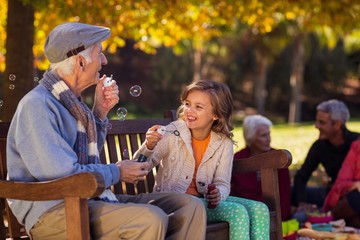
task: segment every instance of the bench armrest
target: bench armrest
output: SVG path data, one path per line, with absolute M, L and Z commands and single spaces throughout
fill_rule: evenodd
M 271 150 L 271 151 L 260 154 L 244 159 L 238 159 L 234 160 L 233 167 L 233 173 L 240 172 L 246 172 L 259 171 L 263 169 L 277 169 L 289 167 L 292 161 L 292 157 L 290 152 L 286 150 Z
M 281 213 L 279 191 L 278 173 L 278 169 L 289 167 L 292 161 L 292 157 L 290 152 L 286 150 L 271 150 L 271 151 L 264 153 L 256 155 L 246 159 L 242 159 L 234 160 L 233 167 L 233 173 L 241 172 L 245 172 L 260 171 L 261 177 L 261 181 L 262 195 L 264 203 L 268 206 L 270 213 L 270 225 L 275 227 L 269 230 L 276 233 L 275 239 L 281 238 Z
M 104 181 L 101 175 L 97 173 L 84 172 L 49 181 L 37 182 L 30 182 L 8 181 L 0 180 L 0 197 L 3 198 L 16 199 L 32 201 L 42 201 L 64 199 L 67 197 L 73 197 L 86 198 L 99 196 L 104 190 Z M 82 187 L 75 187 L 80 186 Z
M 261 179 L 262 193 L 264 201 L 268 206 L 271 211 L 277 209 L 276 205 L 280 203 L 279 202 L 278 171 L 278 169 L 289 167 L 292 161 L 292 157 L 290 152 L 286 150 L 271 150 L 271 151 L 253 156 L 249 158 L 245 159 L 234 160 L 233 167 L 233 173 L 239 172 L 243 172 L 260 171 L 261 175 Z
M 66 225 L 67 239 L 90 239 L 89 215 L 88 208 L 88 198 L 99 196 L 104 191 L 105 187 L 104 181 L 101 175 L 97 173 L 84 172 L 49 181 L 39 182 L 24 182 L 0 180 L 0 197 L 4 198 L 34 201 L 42 201 L 64 199 L 65 203 Z M 10 229 L 13 221 L 9 219 L 9 227 Z M 14 228 L 18 228 L 16 221 L 14 219 Z

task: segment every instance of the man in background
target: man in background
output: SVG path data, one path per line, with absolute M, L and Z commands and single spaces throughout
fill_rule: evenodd
M 319 138 L 314 142 L 309 151 L 303 164 L 294 177 L 294 184 L 292 196 L 292 204 L 297 207 L 298 210 L 310 211 L 322 206 L 327 193 L 336 179 L 337 175 L 353 141 L 357 139 L 360 135 L 359 133 L 349 131 L 346 127 L 346 123 L 350 117 L 349 111 L 346 105 L 341 101 L 333 99 L 321 103 L 317 106 L 317 110 L 315 126 L 319 131 Z M 313 172 L 317 169 L 320 164 L 322 164 L 325 170 L 329 180 L 327 186 L 323 188 L 319 187 L 313 188 L 307 188 L 307 183 Z

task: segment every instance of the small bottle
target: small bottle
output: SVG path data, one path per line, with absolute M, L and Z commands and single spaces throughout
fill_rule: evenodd
M 142 154 L 141 153 L 137 161 L 140 162 L 146 162 L 148 157 Z
M 216 185 L 212 183 L 208 185 L 207 194 L 211 194 L 209 193 L 216 188 Z M 216 208 L 217 205 L 213 204 L 210 202 L 208 202 L 208 207 L 209 209 L 213 209 Z

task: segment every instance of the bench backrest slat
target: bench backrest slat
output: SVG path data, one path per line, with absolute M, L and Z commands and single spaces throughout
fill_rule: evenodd
M 164 114 L 164 118 L 137 119 L 131 120 L 110 120 L 110 127 L 109 127 L 105 145 L 103 150 L 101 151 L 100 156 L 102 163 L 115 163 L 124 159 L 132 159 L 134 154 L 145 140 L 147 130 L 154 125 L 160 125 L 164 126 L 167 125 L 177 117 L 175 111 L 169 111 Z M 149 173 L 144 181 L 139 181 L 137 185 L 126 183 L 118 183 L 113 188 L 114 193 L 117 194 L 123 193 L 132 195 L 140 193 L 147 193 L 152 192 L 152 188 L 154 184 L 154 174 L 156 174 L 156 169 L 155 169 Z

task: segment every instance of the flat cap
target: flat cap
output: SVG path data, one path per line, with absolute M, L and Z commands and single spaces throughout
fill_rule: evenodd
M 69 57 L 76 55 L 80 52 L 95 44 L 100 43 L 105 40 L 109 38 L 110 34 L 110 29 L 106 27 L 98 26 L 75 22 L 68 22 L 59 25 L 52 30 L 47 37 L 44 49 L 46 56 L 51 63 L 57 63 L 62 61 Z

